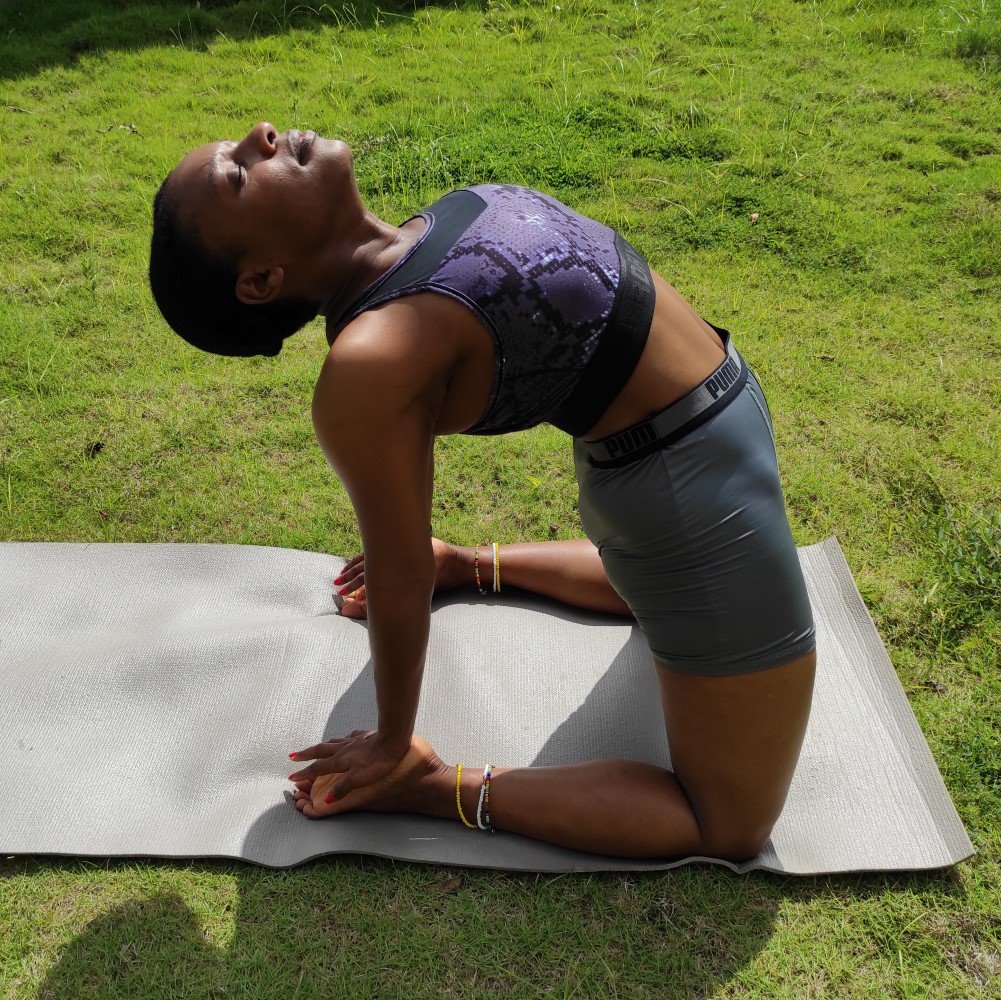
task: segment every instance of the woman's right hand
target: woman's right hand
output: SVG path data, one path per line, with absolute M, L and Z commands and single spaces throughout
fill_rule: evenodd
M 357 619 L 366 618 L 367 614 L 365 595 L 365 575 L 364 552 L 356 555 L 346 563 L 340 574 L 334 582 L 340 596 L 344 598 L 339 614 L 345 617 Z M 431 539 L 436 572 L 435 591 L 456 586 L 463 581 L 462 567 L 458 565 L 457 550 L 451 545 L 437 538 Z

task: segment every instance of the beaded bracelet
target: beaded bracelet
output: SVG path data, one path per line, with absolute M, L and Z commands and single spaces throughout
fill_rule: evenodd
M 462 809 L 460 793 L 462 769 L 461 762 L 456 769 L 456 802 L 459 818 L 468 829 L 476 829 L 476 826 L 468 821 L 465 816 Z
M 484 768 L 483 777 L 477 809 L 477 827 L 482 831 L 495 832 L 490 820 L 489 805 L 489 790 L 493 765 L 488 763 Z
M 499 546 L 497 542 L 492 543 L 493 559 L 493 589 L 495 593 L 501 592 L 500 577 Z
M 488 591 L 482 586 L 480 576 L 478 562 L 479 564 L 478 551 L 479 547 L 478 545 L 474 547 L 474 574 L 476 585 L 481 595 L 487 596 Z
M 484 820 L 490 832 L 496 832 L 492 824 L 490 809 L 490 784 L 492 776 L 493 765 L 491 765 L 491 770 L 488 774 L 485 783 Z

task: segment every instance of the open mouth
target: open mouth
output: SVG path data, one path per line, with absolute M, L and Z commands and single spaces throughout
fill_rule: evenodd
M 290 130 L 287 137 L 290 150 L 292 154 L 301 165 L 305 165 L 308 161 L 310 157 L 313 143 L 316 137 L 315 133 L 311 130 L 304 133 L 297 130 Z

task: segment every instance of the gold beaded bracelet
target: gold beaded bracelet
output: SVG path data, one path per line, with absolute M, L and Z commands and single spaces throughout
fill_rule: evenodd
M 500 577 L 499 546 L 497 542 L 492 543 L 493 559 L 493 589 L 495 593 L 501 592 Z

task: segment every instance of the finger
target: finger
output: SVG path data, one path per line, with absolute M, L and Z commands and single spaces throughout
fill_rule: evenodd
M 326 773 L 333 773 L 337 768 L 332 762 L 332 757 L 323 757 L 316 760 L 312 763 L 293 772 L 289 776 L 289 780 L 298 785 L 302 783 L 310 783 L 318 777 Z
M 363 557 L 363 553 L 358 553 L 346 561 L 342 567 L 341 574 L 345 571 L 353 568 L 359 564 Z
M 358 579 L 359 576 L 363 576 L 364 572 L 364 564 L 359 563 L 345 566 L 335 581 L 340 584 L 346 584 Z
M 341 750 L 346 742 L 353 738 L 353 734 L 342 737 L 329 739 L 310 747 L 298 751 L 294 751 L 289 754 L 291 760 L 307 760 L 328 759 Z
M 289 754 L 293 760 L 311 760 L 315 762 L 290 774 L 289 780 L 296 781 L 313 779 L 321 775 L 346 770 L 344 766 L 338 766 L 345 753 L 354 749 L 357 741 L 370 735 L 375 731 L 358 729 L 351 732 L 347 736 L 330 740 L 306 751 Z M 317 750 L 322 748 L 323 754 L 311 754 L 310 750 Z
M 338 748 L 330 744 L 335 741 L 326 741 L 326 742 L 308 747 L 302 750 L 294 751 L 289 754 L 290 759 L 294 761 L 321 759 L 328 757 Z
M 308 783 L 311 787 L 312 781 L 325 772 L 321 769 L 326 763 L 327 759 L 325 758 L 297 771 L 289 775 L 289 780 L 298 785 L 301 783 Z
M 335 580 L 336 583 L 346 579 L 347 574 L 354 571 L 362 564 L 363 554 L 359 554 L 354 557 L 344 564 L 341 570 Z
M 344 771 L 345 767 L 338 765 L 338 760 L 349 747 L 346 746 L 336 753 L 316 760 L 312 763 L 290 774 L 289 779 L 295 783 L 315 780 L 321 776 Z

